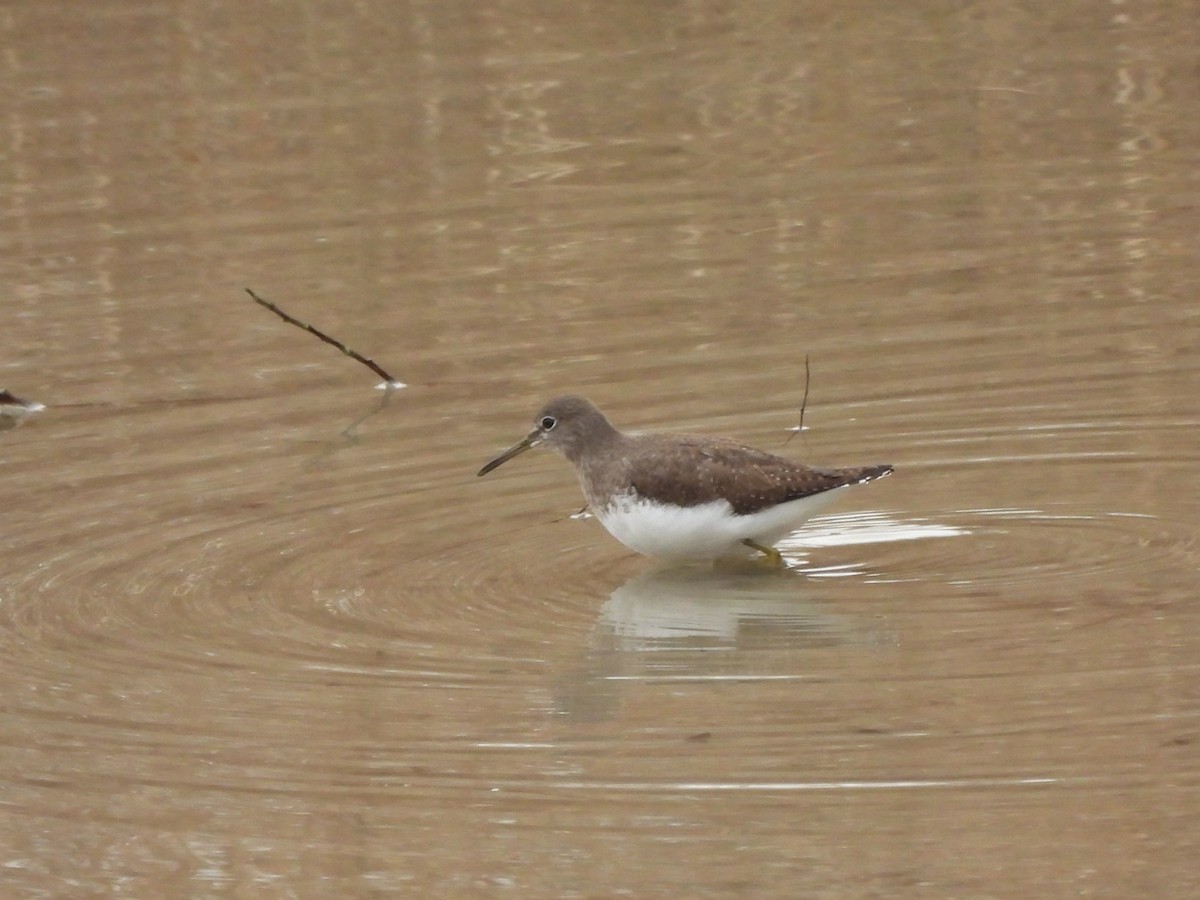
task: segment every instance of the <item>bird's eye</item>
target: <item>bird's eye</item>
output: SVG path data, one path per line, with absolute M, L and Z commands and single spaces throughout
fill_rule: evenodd
M 557 423 L 556 419 L 552 416 L 544 416 L 540 421 L 540 426 L 543 431 L 548 431 L 553 429 Z

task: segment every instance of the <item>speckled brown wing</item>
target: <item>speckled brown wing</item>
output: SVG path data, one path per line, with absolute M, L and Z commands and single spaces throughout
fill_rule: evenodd
M 625 461 L 627 474 L 634 489 L 645 498 L 686 507 L 695 506 L 723 498 L 728 499 L 737 515 L 746 515 L 782 503 L 887 475 L 893 470 L 889 465 L 828 469 L 810 467 L 795 461 L 727 440 L 686 435 L 644 436 L 631 447 Z

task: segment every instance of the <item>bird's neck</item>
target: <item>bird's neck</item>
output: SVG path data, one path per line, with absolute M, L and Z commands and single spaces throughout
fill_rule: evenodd
M 597 460 L 608 455 L 614 446 L 625 440 L 625 436 L 605 419 L 602 418 L 590 424 L 586 441 L 579 440 L 566 444 L 561 448 L 564 456 L 578 469 L 595 465 Z
M 567 452 L 566 456 L 575 469 L 585 494 L 593 506 L 605 502 L 624 471 L 627 455 L 621 445 L 629 440 L 624 434 L 611 427 L 600 436 L 593 435 L 589 441 L 587 452 Z

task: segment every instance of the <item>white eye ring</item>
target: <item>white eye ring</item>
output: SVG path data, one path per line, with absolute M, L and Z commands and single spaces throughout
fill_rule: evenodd
M 539 421 L 540 428 L 544 431 L 550 431 L 556 426 L 557 420 L 552 416 L 545 416 Z

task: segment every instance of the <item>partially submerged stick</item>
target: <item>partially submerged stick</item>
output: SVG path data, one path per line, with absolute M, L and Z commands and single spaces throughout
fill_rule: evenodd
M 806 353 L 805 360 L 805 386 L 800 413 L 799 424 L 791 429 L 792 433 L 788 438 L 784 446 L 786 446 L 794 436 L 804 430 L 804 419 L 809 392 L 810 384 L 810 374 L 809 357 Z
M 297 319 L 285 312 L 273 303 L 262 298 L 249 288 L 245 288 L 246 293 L 258 304 L 271 311 L 286 322 L 309 332 L 322 341 L 335 347 L 344 354 L 366 366 L 385 380 L 383 387 L 389 390 L 406 386 L 372 360 L 358 353 L 339 341 L 310 324 Z
M 45 409 L 44 405 L 37 402 L 23 400 L 5 389 L 0 389 L 0 431 L 5 431 L 18 426 L 30 415 Z

